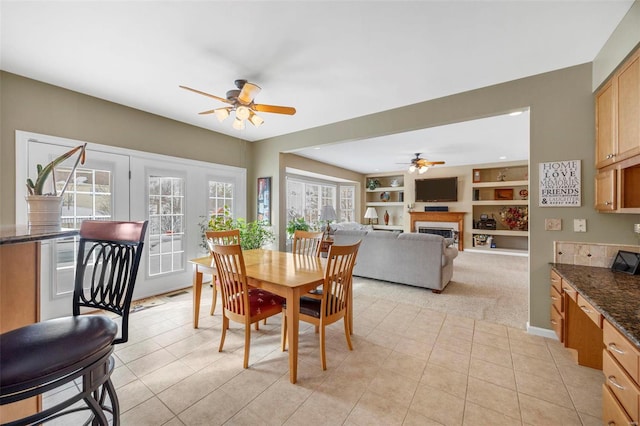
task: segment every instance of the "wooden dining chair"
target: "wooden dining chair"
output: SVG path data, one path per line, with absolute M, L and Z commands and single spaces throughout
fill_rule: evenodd
M 295 254 L 311 256 L 319 256 L 322 239 L 324 234 L 322 231 L 316 232 L 296 230 L 293 237 L 293 247 L 292 252 Z
M 326 326 L 343 319 L 346 340 L 349 350 L 353 350 L 350 335 L 349 316 L 347 314 L 350 299 L 352 280 L 352 273 L 360 243 L 360 241 L 352 245 L 344 246 L 334 245 L 329 249 L 323 285 L 323 290 L 320 298 L 304 296 L 300 298 L 300 311 L 299 316 L 300 320 L 313 324 L 319 329 L 320 352 L 322 369 L 326 371 L 326 353 L 325 346 Z M 287 324 L 286 319 L 286 305 L 283 305 L 282 350 L 286 349 Z
M 234 230 L 212 231 L 205 231 L 205 237 L 210 254 L 212 255 L 213 251 L 212 249 L 214 245 L 221 245 L 240 244 L 240 234 L 239 229 L 232 229 Z M 217 302 L 218 291 L 220 286 L 215 274 L 212 278 L 212 286 L 213 290 L 212 303 L 210 310 L 210 315 L 214 315 Z
M 212 249 L 221 290 L 222 302 L 222 313 L 223 319 L 219 352 L 223 350 L 226 333 L 230 320 L 245 324 L 245 343 L 243 368 L 248 368 L 249 355 L 250 351 L 251 325 L 281 312 L 285 299 L 262 289 L 249 288 L 243 255 L 240 245 L 214 245 Z

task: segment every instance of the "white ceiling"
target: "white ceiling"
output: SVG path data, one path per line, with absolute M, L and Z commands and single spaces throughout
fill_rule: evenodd
M 569 0 L 523 1 L 0 1 L 0 69 L 228 135 L 254 141 L 328 124 L 582 63 L 592 61 L 634 0 Z M 299 153 L 306 156 L 336 163 L 338 159 L 346 160 L 338 165 L 363 172 L 401 169 L 395 163 L 408 161 L 416 151 L 433 160 L 444 160 L 448 165 L 460 165 L 463 157 L 475 163 L 496 161 L 497 152 L 513 160 L 528 154 L 528 113 L 518 117 L 500 117 L 382 138 L 311 149 Z M 224 105 L 209 98 L 178 88 L 181 84 L 223 97 L 235 80 L 242 77 L 263 87 L 255 103 L 295 106 L 298 114 L 293 116 L 262 114 L 266 122 L 258 129 L 249 125 L 242 132 L 231 128 L 231 119 L 220 124 L 213 115 L 202 116 L 196 113 Z M 494 156 L 490 161 L 477 161 L 484 152 Z

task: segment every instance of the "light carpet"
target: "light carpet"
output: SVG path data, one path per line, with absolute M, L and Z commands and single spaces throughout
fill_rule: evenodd
M 525 329 L 528 318 L 528 257 L 523 257 L 488 254 L 473 252 L 460 252 L 458 257 L 454 260 L 454 271 L 452 280 L 441 294 L 436 294 L 427 289 L 358 277 L 354 277 L 354 300 L 356 304 L 359 297 L 373 297 L 435 310 L 449 314 L 493 322 L 515 328 Z

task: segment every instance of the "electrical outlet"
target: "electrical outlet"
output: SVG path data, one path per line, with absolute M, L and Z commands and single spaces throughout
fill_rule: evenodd
M 574 232 L 586 232 L 586 219 L 574 219 Z
M 545 230 L 550 231 L 558 231 L 562 230 L 562 223 L 561 219 L 557 218 L 545 218 Z

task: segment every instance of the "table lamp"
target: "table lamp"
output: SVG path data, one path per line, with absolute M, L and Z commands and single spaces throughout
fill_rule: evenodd
M 337 219 L 336 211 L 334 207 L 330 205 L 326 205 L 322 207 L 320 215 L 320 221 L 326 221 L 327 223 L 325 231 L 325 236 L 329 235 L 330 227 L 330 222 Z
M 365 213 L 364 217 L 365 219 L 369 219 L 369 225 L 373 224 L 372 223 L 372 219 L 376 219 L 376 224 L 377 222 L 378 217 L 376 209 L 372 207 L 368 207 Z

